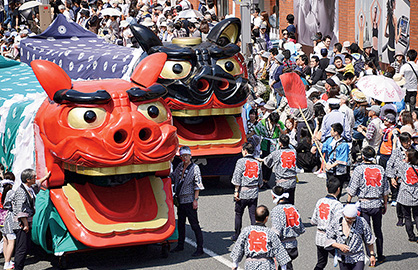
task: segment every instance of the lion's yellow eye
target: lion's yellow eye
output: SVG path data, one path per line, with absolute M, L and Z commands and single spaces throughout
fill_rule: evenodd
M 186 61 L 172 61 L 168 60 L 165 64 L 161 73 L 160 72 L 160 77 L 164 79 L 181 79 L 186 77 L 190 72 L 192 67 L 190 62 Z
M 75 129 L 91 129 L 96 128 L 102 125 L 105 120 L 106 116 L 106 110 L 102 108 L 77 107 L 70 110 L 68 114 L 68 122 L 69 126 Z
M 168 114 L 166 108 L 159 102 L 153 102 L 149 103 L 139 104 L 137 110 L 141 113 L 147 118 L 158 123 L 165 122 L 168 118 Z
M 234 57 L 230 58 L 222 59 L 218 60 L 216 64 L 221 67 L 224 71 L 234 76 L 238 75 L 242 73 L 242 71 L 241 67 L 239 63 Z

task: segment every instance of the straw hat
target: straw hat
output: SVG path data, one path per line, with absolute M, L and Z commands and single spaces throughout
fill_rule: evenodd
M 401 87 L 405 85 L 406 81 L 404 77 L 400 74 L 398 73 L 394 75 L 393 78 L 393 79 L 398 85 L 399 86 Z
M 353 91 L 352 93 L 353 99 L 357 102 L 361 103 L 362 102 L 366 102 L 367 100 L 367 99 L 364 93 L 358 90 L 357 91 Z

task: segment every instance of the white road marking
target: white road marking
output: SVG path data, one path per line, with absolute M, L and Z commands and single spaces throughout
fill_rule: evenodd
M 211 250 L 207 249 L 208 248 L 203 248 L 204 253 L 205 253 L 216 260 L 230 268 L 234 267 L 233 266 L 233 263 L 220 255 L 219 255 Z M 194 241 L 187 237 L 185 238 L 185 242 L 189 244 L 194 247 L 197 247 L 197 245 Z M 238 267 L 238 270 L 244 270 L 240 267 Z

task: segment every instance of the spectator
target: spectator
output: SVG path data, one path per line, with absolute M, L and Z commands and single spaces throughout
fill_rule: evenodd
M 412 49 L 407 52 L 407 62 L 400 69 L 399 73 L 405 78 L 406 82 L 405 87 L 406 91 L 405 102 L 409 110 L 414 110 L 416 106 L 417 85 L 418 71 L 418 66 L 415 62 L 417 55 L 417 51 Z
M 389 65 L 394 68 L 396 73 L 399 73 L 402 66 L 406 63 L 405 61 L 405 57 L 403 53 L 399 51 L 395 54 L 395 61 Z

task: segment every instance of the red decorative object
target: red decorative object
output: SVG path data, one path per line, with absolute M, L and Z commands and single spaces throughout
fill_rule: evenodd
M 267 236 L 265 232 L 259 232 L 255 230 L 252 230 L 249 235 L 248 238 L 249 247 L 248 245 L 249 251 L 258 252 L 262 251 L 267 252 Z
M 279 76 L 289 105 L 292 108 L 307 108 L 307 101 L 305 87 L 299 75 L 293 72 L 289 72 Z
M 325 203 L 321 203 L 319 207 L 319 215 L 320 219 L 324 220 L 328 220 L 329 215 L 330 211 L 330 205 Z
M 294 168 L 296 165 L 296 156 L 294 152 L 290 151 L 284 151 L 283 153 L 282 151 L 281 157 L 282 167 L 285 168 Z
M 294 207 L 290 207 L 288 208 L 283 208 L 285 212 L 286 218 L 286 226 L 289 227 L 299 226 L 300 222 L 299 221 L 299 215 Z
M 171 182 L 168 178 L 170 163 L 178 148 L 178 139 L 169 108 L 162 97 L 166 94 L 166 88 L 156 82 L 167 57 L 164 53 L 156 53 L 144 59 L 134 72 L 130 82 L 120 79 L 81 81 L 72 82 L 62 69 L 53 63 L 42 60 L 35 60 L 31 64 L 38 79 L 49 97 L 41 106 L 35 118 L 36 165 L 39 175 L 43 174 L 45 167 L 52 173 L 46 185 L 50 190 L 50 197 L 71 235 L 86 246 L 94 248 L 101 248 L 161 242 L 171 236 L 175 228 L 175 218 L 172 199 Z
M 250 178 L 258 178 L 259 165 L 258 164 L 256 161 L 252 161 L 248 160 L 245 163 L 245 169 L 244 176 Z
M 418 183 L 418 177 L 413 168 L 411 167 L 410 166 L 406 172 L 406 183 L 412 185 L 414 185 Z
M 377 168 L 366 168 L 364 172 L 364 176 L 366 180 L 366 185 L 376 187 L 376 186 L 380 187 L 382 184 L 381 179 L 382 181 L 382 176 L 381 171 Z

